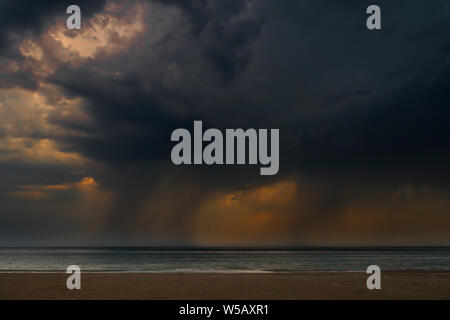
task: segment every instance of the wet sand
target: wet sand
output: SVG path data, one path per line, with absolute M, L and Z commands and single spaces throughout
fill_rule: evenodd
M 450 271 L 383 271 L 381 278 L 381 290 L 368 290 L 366 286 L 367 274 L 362 272 L 314 272 L 239 274 L 160 274 L 138 273 L 81 273 L 81 290 L 67 290 L 66 280 L 69 275 L 65 273 L 0 273 L 0 300 L 9 299 L 194 299 L 281 299 L 285 300 L 300 299 L 450 299 Z

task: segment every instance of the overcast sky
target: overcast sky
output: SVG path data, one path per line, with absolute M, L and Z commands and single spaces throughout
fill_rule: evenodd
M 0 1 L 0 245 L 425 245 L 450 245 L 450 3 L 444 0 L 424 1 L 253 0 L 77 1 L 82 11 L 82 30 L 67 30 L 65 10 L 73 1 Z M 276 176 L 259 176 L 259 166 L 175 166 L 170 161 L 171 132 L 178 127 L 193 130 L 193 120 L 202 120 L 204 128 L 280 128 L 280 170 Z M 382 9 L 382 30 L 370 31 L 366 28 L 366 7 L 376 2 Z

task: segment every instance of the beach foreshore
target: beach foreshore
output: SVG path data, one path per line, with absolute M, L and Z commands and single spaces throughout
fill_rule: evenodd
M 66 281 L 69 275 L 63 272 L 35 273 L 29 272 L 0 272 L 0 300 L 13 299 L 159 299 L 191 300 L 214 299 L 229 299 L 233 300 L 248 299 L 264 300 L 279 299 L 287 300 L 308 299 L 450 299 L 450 270 L 444 271 L 383 271 L 381 277 L 381 290 L 368 290 L 366 284 L 368 275 L 364 272 L 319 272 L 315 271 L 260 273 L 122 273 L 87 272 L 81 274 L 81 290 L 67 290 Z

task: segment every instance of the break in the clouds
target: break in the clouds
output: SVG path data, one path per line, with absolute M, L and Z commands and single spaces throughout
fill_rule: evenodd
M 365 24 L 367 1 L 272 1 L 268 0 L 180 1 L 78 1 L 83 17 L 81 31 L 66 29 L 65 1 L 23 2 L 0 0 L 0 240 L 2 244 L 148 244 L 219 245 L 448 244 L 450 240 L 449 132 L 450 40 L 450 5 L 444 0 L 424 5 L 418 1 L 378 1 L 382 11 L 382 31 L 368 31 Z M 175 128 L 191 128 L 194 120 L 202 120 L 205 128 L 280 128 L 280 168 L 278 176 L 262 178 L 253 166 L 217 166 L 175 167 L 170 161 L 171 133 Z

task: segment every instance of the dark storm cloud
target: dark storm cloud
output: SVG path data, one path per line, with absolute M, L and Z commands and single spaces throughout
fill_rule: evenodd
M 285 150 L 284 159 L 295 159 L 291 166 L 298 167 L 311 165 L 320 170 L 346 169 L 355 173 L 355 165 L 374 165 L 389 166 L 394 165 L 401 170 L 403 162 L 416 165 L 417 169 L 434 171 L 433 164 L 447 153 L 449 131 L 444 119 L 448 113 L 450 100 L 444 88 L 450 85 L 447 74 L 448 60 L 440 49 L 448 40 L 448 35 L 442 32 L 450 26 L 449 6 L 443 1 L 424 7 L 418 2 L 378 2 L 382 8 L 383 30 L 377 33 L 365 30 L 364 3 L 328 1 L 320 2 L 304 1 L 274 6 L 280 14 L 295 17 L 289 22 L 279 22 L 281 26 L 286 23 L 286 38 L 293 39 L 296 34 L 304 45 L 294 44 L 290 47 L 292 60 L 280 60 L 282 73 L 288 77 L 285 81 L 284 96 L 293 96 L 291 84 L 302 84 L 297 87 L 300 98 L 295 106 L 284 109 L 287 118 L 296 110 L 298 115 L 295 119 L 302 128 L 292 143 L 289 151 Z M 303 67 L 293 59 L 296 55 L 301 62 L 308 61 Z M 294 129 L 294 123 L 290 129 L 284 131 L 288 136 Z M 274 46 L 288 49 L 275 41 Z M 298 72 L 288 73 L 289 66 Z M 275 51 L 275 55 L 287 55 L 283 52 Z M 280 101 L 284 104 L 295 104 L 291 101 Z M 414 155 L 421 159 L 415 163 Z M 272 79 L 275 84 L 281 82 Z
M 70 1 L 65 1 L 47 0 L 43 1 L 23 0 L 19 1 L 7 0 L 0 0 L 0 65 L 7 65 L 11 63 L 10 59 L 14 59 L 22 65 L 25 59 L 21 55 L 17 47 L 20 40 L 27 36 L 34 37 L 39 36 L 45 27 L 53 23 L 55 18 L 62 22 L 67 17 L 66 10 L 69 5 L 74 4 Z M 0 79 L 0 88 L 7 88 L 19 86 L 27 89 L 34 90 L 37 88 L 37 83 L 40 79 L 31 74 L 26 68 L 9 73 L 5 72 Z M 103 8 L 105 0 L 95 0 L 85 1 L 77 1 L 77 5 L 82 6 L 82 10 L 83 18 L 88 18 Z
M 416 79 L 411 83 L 409 83 L 395 93 L 390 104 L 376 111 L 369 121 L 367 145 L 371 145 L 373 153 L 380 153 L 385 156 L 394 155 L 417 156 L 421 158 L 425 154 L 447 163 L 450 147 L 450 130 L 447 120 L 450 116 L 450 93 L 448 89 L 450 85 L 450 68 L 446 67 L 431 83 L 424 83 L 424 79 Z
M 70 94 L 83 97 L 86 101 L 85 108 L 94 118 L 96 123 L 92 126 L 80 127 L 70 122 L 61 123 L 59 119 L 52 119 L 57 124 L 69 128 L 77 128 L 94 135 L 94 137 L 67 136 L 63 139 L 67 146 L 65 151 L 80 152 L 89 158 L 99 160 L 111 166 L 146 161 L 165 160 L 170 152 L 170 132 L 178 127 L 191 126 L 191 114 L 188 121 L 185 117 L 171 114 L 168 105 L 174 101 L 183 104 L 189 103 L 181 98 L 177 98 L 177 93 L 168 93 L 161 87 L 157 86 L 157 90 L 146 90 L 136 76 L 128 74 L 123 79 L 108 79 L 89 72 L 89 70 L 81 70 L 75 71 L 70 69 L 56 75 L 53 83 L 60 85 Z M 77 74 L 82 74 L 78 79 Z M 165 99 L 167 95 L 171 96 Z
M 104 228 L 104 235 L 132 235 L 141 226 L 139 220 L 145 211 L 155 234 L 163 230 L 167 239 L 190 239 L 198 209 L 206 199 L 216 194 L 252 189 L 290 179 L 306 186 L 292 210 L 299 214 L 290 227 L 289 236 L 295 237 L 299 229 L 308 232 L 307 227 L 319 225 L 322 220 L 341 214 L 355 202 L 366 201 L 376 207 L 379 195 L 396 204 L 408 205 L 396 198 L 396 190 L 410 184 L 433 186 L 447 190 L 449 152 L 450 64 L 448 58 L 450 7 L 446 1 L 435 1 L 429 4 L 417 1 L 379 1 L 382 11 L 382 31 L 368 31 L 365 26 L 367 1 L 255 1 L 251 7 L 244 1 L 169 1 L 148 1 L 166 8 L 179 8 L 181 16 L 163 10 L 165 22 L 169 21 L 167 32 L 154 44 L 151 37 L 160 30 L 147 19 L 149 26 L 135 43 L 115 54 L 103 54 L 87 59 L 81 65 L 61 64 L 50 78 L 38 79 L 56 85 L 67 97 L 83 99 L 83 109 L 93 122 L 84 123 L 50 114 L 47 120 L 52 124 L 78 133 L 53 136 L 62 152 L 74 152 L 108 165 L 113 171 L 96 173 L 96 179 L 114 193 L 111 210 Z M 281 162 L 279 175 L 272 177 L 261 177 L 253 166 L 231 167 L 177 167 L 170 164 L 171 131 L 180 127 L 191 129 L 194 120 L 204 120 L 204 127 L 233 128 L 280 128 Z M 75 181 L 79 175 L 41 170 L 41 175 L 32 176 L 33 170 L 4 166 L 1 172 L 19 172 L 23 184 L 29 171 L 31 184 Z M 27 31 L 34 24 L 14 22 L 1 33 L 5 42 L 9 33 Z M 30 21 L 43 21 L 44 17 L 59 11 L 52 8 L 32 10 Z M 16 85 L 31 88 L 25 72 L 15 80 Z M 419 189 L 416 194 L 432 200 L 430 192 Z M 398 209 L 394 204 L 384 211 L 391 213 Z M 102 8 L 99 3 L 88 10 L 94 12 Z M 8 215 L 9 224 L 19 223 Z M 184 18 L 181 28 L 176 22 Z
M 194 26 L 193 31 L 196 36 L 200 38 L 204 46 L 204 51 L 205 55 L 216 67 L 222 73 L 224 82 L 229 83 L 237 76 L 243 73 L 253 57 L 250 48 L 251 43 L 259 37 L 261 33 L 261 29 L 265 21 L 265 15 L 262 13 L 267 10 L 256 2 L 250 2 L 238 0 L 222 1 L 190 0 L 186 1 L 180 0 L 156 0 L 166 5 L 174 5 L 179 7 L 188 14 Z M 262 1 L 263 7 L 266 2 Z
M 167 143 L 170 132 L 179 127 L 192 126 L 192 120 L 205 118 L 203 113 L 231 107 L 220 102 L 220 91 L 230 85 L 234 78 L 242 74 L 251 61 L 250 46 L 260 33 L 264 19 L 255 7 L 252 16 L 247 16 L 247 9 L 242 1 L 231 1 L 225 5 L 218 3 L 200 3 L 196 5 L 183 2 L 173 2 L 163 3 L 179 6 L 194 24 L 188 45 L 172 35 L 160 43 L 161 51 L 157 62 L 152 64 L 149 57 L 154 54 L 155 48 L 140 45 L 138 51 L 117 57 L 119 62 L 109 59 L 92 61 L 79 68 L 64 64 L 48 80 L 64 89 L 69 96 L 82 98 L 86 100 L 85 108 L 95 120 L 95 124 L 90 127 L 81 128 L 67 120 L 62 122 L 58 118 L 49 120 L 66 128 L 76 128 L 95 135 L 95 138 L 65 137 L 67 145 L 74 148 L 66 150 L 81 152 L 85 155 L 111 165 L 125 163 L 166 158 L 171 146 Z M 176 65 L 180 70 L 180 82 L 174 85 L 163 82 L 165 66 L 171 64 Z M 107 73 L 98 73 L 98 69 L 104 70 L 115 69 L 123 74 L 118 77 Z M 185 74 L 183 68 L 191 68 L 192 64 L 198 66 L 198 71 Z M 197 17 L 206 14 L 203 20 Z
M 445 2 L 435 3 L 423 11 L 419 3 L 409 3 L 406 15 L 401 4 L 382 3 L 384 31 L 372 33 L 365 28 L 365 9 L 360 3 L 320 2 L 290 2 L 281 4 L 269 3 L 270 13 L 244 20 L 227 29 L 224 24 L 247 12 L 241 1 L 215 5 L 204 2 L 182 2 L 172 1 L 165 4 L 178 6 L 189 16 L 195 27 L 189 42 L 200 45 L 202 56 L 189 47 L 161 59 L 160 64 L 176 63 L 181 67 L 189 65 L 189 61 L 205 66 L 211 62 L 210 49 L 217 46 L 225 58 L 234 60 L 236 52 L 251 50 L 252 64 L 237 73 L 239 63 L 232 63 L 225 70 L 215 63 L 216 69 L 231 81 L 225 85 L 217 79 L 216 71 L 206 68 L 194 75 L 182 74 L 182 86 L 168 86 L 152 75 L 164 72 L 147 66 L 145 54 L 131 56 L 122 60 L 136 59 L 140 69 L 123 70 L 126 74 L 120 79 L 94 73 L 93 63 L 79 69 L 60 69 L 52 81 L 74 96 L 81 96 L 87 100 L 86 108 L 96 119 L 95 126 L 86 130 L 97 133 L 96 138 L 66 137 L 68 149 L 112 165 L 158 160 L 167 161 L 171 145 L 168 141 L 171 131 L 178 127 L 191 127 L 194 119 L 203 119 L 206 125 L 221 127 L 277 127 L 281 129 L 282 162 L 280 174 L 288 175 L 292 172 L 345 170 L 350 176 L 360 170 L 367 170 L 367 166 L 388 167 L 388 176 L 403 168 L 402 160 L 425 171 L 434 171 L 434 163 L 447 147 L 448 131 L 444 119 L 435 116 L 446 112 L 449 98 L 443 89 L 449 83 L 442 64 L 448 63 L 438 48 L 448 40 L 439 27 L 448 23 L 448 15 L 442 14 Z M 266 21 L 264 39 L 252 38 L 259 32 L 248 32 L 247 23 L 259 30 L 261 21 Z M 238 186 L 248 178 L 228 176 Z M 106 70 L 115 63 L 107 61 L 97 66 Z M 416 37 L 426 29 L 430 37 Z M 415 155 L 422 155 L 417 163 L 410 157 Z M 204 87 L 204 78 L 212 80 Z M 187 110 L 181 114 L 173 110 Z M 184 66 L 177 61 L 188 61 Z M 246 77 L 235 77 L 242 72 Z M 415 19 L 420 13 L 423 19 Z
M 66 15 L 66 8 L 74 2 L 68 1 L 46 0 L 42 1 L 24 0 L 20 1 L 8 0 L 0 0 L 0 53 L 4 53 L 9 47 L 10 41 L 13 41 L 17 35 L 21 35 L 25 33 L 30 33 L 37 36 L 42 30 L 42 28 L 50 22 L 49 19 L 58 15 L 64 18 Z M 82 0 L 75 3 L 83 8 L 83 17 L 88 17 L 100 10 L 103 6 L 106 0 L 96 0 L 84 1 Z
M 449 40 L 441 31 L 450 21 L 443 2 L 432 3 L 423 11 L 418 3 L 408 3 L 408 14 L 402 14 L 402 5 L 382 2 L 384 30 L 377 34 L 370 34 L 361 24 L 366 17 L 358 10 L 365 7 L 358 2 L 310 1 L 277 4 L 269 2 L 270 13 L 255 9 L 253 17 L 243 19 L 239 16 L 250 14 L 244 1 L 213 2 L 205 1 L 164 1 L 160 3 L 179 7 L 189 16 L 194 26 L 192 41 L 201 46 L 205 61 L 190 55 L 189 48 L 163 63 L 186 59 L 205 64 L 212 63 L 227 83 L 214 82 L 203 89 L 199 77 L 217 79 L 214 71 L 208 70 L 185 80 L 194 82 L 190 92 L 180 87 L 169 87 L 135 70 L 123 70 L 125 75 L 117 80 L 93 72 L 94 62 L 78 69 L 63 66 L 51 80 L 72 95 L 86 98 L 86 109 L 97 120 L 94 127 L 78 128 L 91 133 L 100 133 L 98 138 L 73 138 L 68 145 L 90 157 L 110 163 L 163 157 L 167 152 L 167 137 L 173 127 L 188 126 L 193 119 L 201 118 L 213 125 L 227 127 L 234 125 L 260 126 L 275 125 L 281 128 L 289 148 L 284 150 L 286 157 L 295 158 L 315 153 L 314 149 L 320 149 L 318 157 L 338 155 L 344 150 L 347 158 L 376 154 L 384 147 L 391 155 L 398 153 L 409 145 L 412 152 L 422 153 L 429 147 L 445 149 L 445 138 L 429 141 L 437 130 L 443 136 L 448 135 L 444 121 L 434 121 L 431 115 L 446 111 L 449 98 L 439 87 L 445 87 L 449 79 L 443 73 L 446 61 L 440 50 Z M 46 16 L 58 12 L 58 7 L 50 1 L 23 12 L 11 2 L 3 2 L 2 14 L 16 20 L 1 30 L 24 30 L 34 24 L 41 25 Z M 94 12 L 101 8 L 102 3 L 83 5 L 83 11 Z M 174 104 L 188 111 L 188 116 L 170 111 Z M 65 120 L 53 119 L 66 128 L 76 125 Z M 264 40 L 258 40 L 263 23 L 267 20 Z M 394 102 L 383 101 L 383 96 L 393 96 Z M 145 57 L 140 55 L 138 64 L 146 65 Z M 106 69 L 115 64 L 106 62 L 99 67 Z M 424 81 L 428 81 L 429 92 L 424 92 Z M 233 79 L 245 73 L 245 79 L 240 78 L 232 84 Z M 434 88 L 430 81 L 440 76 Z M 312 15 L 321 17 L 316 23 L 311 19 Z M 330 30 L 330 26 L 340 26 L 340 29 Z M 416 36 L 425 32 L 430 37 Z M 355 137 L 350 137 L 353 131 L 359 132 Z M 23 24 L 17 17 L 29 21 Z M 409 70 L 414 63 L 414 74 Z M 309 31 L 303 30 L 306 22 Z M 144 144 L 152 145 L 151 151 Z M 404 44 L 395 44 L 401 39 Z M 420 14 L 422 19 L 414 18 Z

